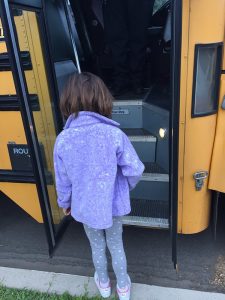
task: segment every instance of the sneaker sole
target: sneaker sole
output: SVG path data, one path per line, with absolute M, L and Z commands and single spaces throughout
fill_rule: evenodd
M 131 294 L 131 288 L 132 286 L 130 277 L 128 276 L 129 283 L 130 287 L 129 286 L 130 294 L 127 298 L 123 297 L 125 298 L 120 298 L 120 296 L 118 292 L 118 291 L 117 289 L 117 294 L 120 300 L 130 300 Z
M 111 289 L 110 287 L 110 291 L 106 292 L 105 293 L 101 291 L 99 286 L 98 283 L 96 276 L 94 276 L 95 283 L 101 296 L 101 297 L 105 298 L 109 298 L 111 295 Z

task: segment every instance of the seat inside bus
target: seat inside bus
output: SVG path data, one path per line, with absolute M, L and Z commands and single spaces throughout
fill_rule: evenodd
M 131 225 L 149 226 L 159 228 L 169 228 L 169 140 L 170 94 L 170 66 L 171 44 L 171 26 L 170 1 L 162 1 L 164 4 L 154 12 L 149 25 L 146 29 L 148 36 L 148 43 L 146 49 L 145 88 L 145 94 L 138 97 L 130 92 L 115 98 L 113 105 L 112 119 L 120 123 L 120 127 L 128 136 L 135 149 L 145 166 L 145 170 L 140 182 L 131 193 L 131 204 L 132 210 L 129 216 L 124 217 L 124 223 Z M 101 5 L 102 1 L 80 0 L 72 0 L 71 4 L 72 32 L 78 54 L 81 71 L 88 71 L 96 74 L 102 78 L 110 88 L 113 70 L 110 50 L 104 39 L 104 25 L 102 17 Z M 59 10 L 63 10 L 62 1 L 46 1 L 51 42 L 52 54 L 59 93 L 60 94 L 67 79 L 72 73 L 77 72 L 77 64 L 68 41 L 68 25 Z
M 80 58 L 82 70 L 93 72 L 102 78 L 109 87 L 111 85 L 113 72 L 112 59 L 109 46 L 105 43 L 104 28 L 104 24 L 101 0 L 75 0 L 71 2 L 71 6 L 74 17 L 75 25 L 77 32 L 76 40 L 79 47 L 81 60 Z M 148 38 L 148 43 L 146 49 L 146 66 L 144 72 L 145 77 L 144 84 L 146 91 L 151 87 L 155 86 L 154 97 L 154 101 L 156 101 L 156 95 L 162 90 L 161 88 L 163 85 L 163 91 L 169 93 L 170 61 L 171 31 L 171 24 L 170 1 L 160 1 L 165 3 L 161 8 L 154 13 L 146 29 Z M 163 101 L 165 95 L 159 95 L 160 105 L 164 102 L 168 109 L 168 101 Z M 128 97 L 133 96 L 129 94 Z

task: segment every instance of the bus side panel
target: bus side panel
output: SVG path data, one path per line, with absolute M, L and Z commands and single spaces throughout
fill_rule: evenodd
M 8 177 L 10 178 L 10 171 L 12 171 L 12 167 L 9 155 L 8 148 L 8 143 L 24 144 L 25 146 L 27 143 L 20 111 L 12 111 L 14 110 L 6 111 L 4 107 L 4 109 L 0 111 L 0 176 L 2 171 L 7 170 L 8 171 Z M 36 185 L 31 183 L 0 182 L 0 190 L 10 199 L 14 202 L 25 211 L 32 217 L 39 222 L 43 222 L 43 219 L 38 196 Z M 0 71 L 0 96 L 11 96 L 16 94 L 12 73 L 11 71 Z M 6 45 L 4 40 L 0 40 L 0 53 L 7 53 Z M 0 200 L 0 206 L 1 204 L 1 198 Z M 1 28 L 1 21 L 0 26 Z
M 25 71 L 26 78 L 29 94 L 37 94 L 41 110 L 33 112 L 34 120 L 39 143 L 43 145 L 44 152 L 43 150 L 45 164 L 44 168 L 53 176 L 54 172 L 53 167 L 53 148 L 56 137 L 55 122 L 52 109 L 53 103 L 52 105 L 53 100 L 51 98 L 49 89 L 45 63 L 43 53 L 43 47 L 36 13 L 26 11 L 22 11 L 22 14 L 19 18 L 14 16 L 19 41 L 20 51 L 29 51 L 31 58 L 32 66 L 32 70 Z M 47 185 L 50 202 L 53 218 L 55 223 L 59 223 L 63 216 L 61 209 L 59 209 L 56 199 L 57 199 L 54 185 L 53 183 Z
M 22 121 L 20 112 L 12 111 L 0 111 L 0 135 L 1 139 L 0 146 L 0 169 L 7 170 L 12 170 L 11 162 L 10 159 L 9 155 L 8 146 L 7 148 L 8 143 L 24 144 L 26 145 L 27 143 L 24 131 L 23 123 Z
M 184 153 L 184 183 L 183 196 L 182 225 L 181 232 L 187 234 L 200 232 L 209 226 L 211 203 L 211 194 L 208 188 L 208 178 L 200 191 L 196 191 L 193 176 L 195 172 L 203 170 L 209 172 L 215 134 L 216 124 L 216 114 L 202 117 L 198 117 L 192 118 L 192 100 L 195 47 L 196 44 L 206 44 L 223 42 L 224 34 L 224 0 L 217 0 L 213 1 L 209 0 L 190 0 L 190 24 L 189 43 L 187 93 L 185 130 Z
M 37 191 L 36 186 L 35 184 L 21 183 L 0 182 L 0 191 L 1 191 L 8 197 L 25 211 L 33 218 L 40 223 L 43 223 L 43 219 L 41 210 Z M 9 210 L 9 214 L 10 216 L 10 212 Z

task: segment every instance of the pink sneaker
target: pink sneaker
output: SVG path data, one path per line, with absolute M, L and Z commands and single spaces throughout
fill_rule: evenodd
M 129 282 L 127 287 L 123 289 L 120 289 L 118 286 L 117 284 L 117 292 L 120 300 L 130 300 L 131 288 L 131 281 L 129 276 L 128 275 L 128 280 Z
M 107 298 L 111 296 L 111 287 L 110 280 L 108 286 L 106 287 L 101 287 L 101 283 L 98 277 L 97 272 L 95 272 L 94 277 L 95 282 L 100 293 L 103 298 Z

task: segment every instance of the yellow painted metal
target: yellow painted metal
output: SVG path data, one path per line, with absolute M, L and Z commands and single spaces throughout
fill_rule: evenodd
M 186 105 L 187 93 L 187 87 L 188 65 L 188 53 L 189 31 L 190 5 L 189 1 L 184 1 L 182 9 L 183 10 L 182 17 L 182 38 L 181 67 L 181 71 L 180 94 L 180 100 L 179 135 L 179 147 L 178 178 L 178 232 L 180 233 L 182 230 L 182 222 L 183 200 L 183 195 L 184 173 L 184 158 L 185 136 Z
M 7 144 L 10 142 L 14 142 L 18 144 L 27 144 L 22 120 L 20 112 L 8 111 L 0 111 L 0 136 L 1 140 L 0 145 L 0 169 L 10 170 L 12 169 L 8 151 Z
M 45 67 L 39 30 L 37 22 L 36 13 L 24 11 L 22 15 L 14 17 L 16 26 L 20 49 L 22 51 L 29 51 L 32 63 L 32 70 L 25 71 L 26 79 L 29 93 L 38 95 L 40 110 L 33 112 L 38 139 L 43 146 L 46 159 L 46 169 L 54 175 L 52 157 L 53 147 L 56 136 L 53 117 L 51 98 L 49 92 L 48 82 Z M 0 145 L 0 169 L 12 169 L 7 148 L 7 144 L 11 141 L 16 143 L 27 144 L 23 125 L 20 112 L 8 111 L 10 112 L 0 111 L 0 136 L 1 140 Z M 39 222 L 43 222 L 40 205 L 35 184 L 9 183 L 0 183 L 0 190 L 4 192 L 9 198 L 16 203 L 35 219 Z M 11 71 L 0 72 L 0 83 L 0 95 L 15 95 L 16 92 Z M 61 209 L 57 206 L 55 189 L 54 185 L 47 185 L 54 223 L 58 223 L 61 219 L 63 215 Z M 0 53 L 7 52 L 5 42 L 0 42 Z
M 32 70 L 25 71 L 26 78 L 29 94 L 37 94 L 38 96 L 40 107 L 40 111 L 34 112 L 33 113 L 38 139 L 43 146 L 46 159 L 46 168 L 52 175 L 54 174 L 53 159 L 52 155 L 53 153 L 54 142 L 56 138 L 55 124 L 52 109 L 53 105 L 49 90 L 48 82 L 42 48 L 41 39 L 38 26 L 36 12 L 24 11 L 22 15 L 18 17 L 14 17 L 18 36 L 20 51 L 29 51 L 31 58 L 32 66 Z M 48 190 L 51 208 L 54 222 L 57 223 L 61 220 L 62 216 L 61 209 L 58 207 L 56 199 L 56 193 L 54 185 L 48 185 Z
M 7 51 L 5 41 L 1 41 L 0 44 L 0 53 L 8 52 Z
M 11 95 L 16 93 L 13 79 L 12 72 L 10 71 L 3 71 L 5 72 L 0 72 L 0 95 Z M 6 45 L 4 41 L 1 41 L 0 44 L 0 53 L 4 53 L 8 51 L 7 50 Z
M 180 125 L 181 131 L 180 138 L 184 129 L 184 141 L 180 140 L 180 153 L 184 152 L 180 159 L 183 157 L 183 167 L 181 160 L 179 163 L 179 174 L 183 181 L 183 187 L 180 183 L 179 190 L 179 196 L 182 195 L 182 217 L 178 218 L 182 221 L 179 228 L 181 233 L 196 233 L 206 229 L 209 223 L 211 200 L 211 194 L 208 188 L 208 179 L 201 191 L 195 191 L 195 182 L 192 175 L 197 171 L 202 170 L 209 171 L 213 147 L 216 124 L 216 115 L 195 118 L 191 118 L 193 80 L 194 56 L 195 44 L 204 44 L 222 42 L 224 37 L 224 25 L 225 19 L 224 10 L 225 0 L 197 0 L 185 0 L 184 5 L 187 1 L 190 5 L 190 17 L 188 43 L 188 48 L 186 52 L 184 48 L 182 53 L 188 53 L 187 58 L 188 62 L 186 88 L 186 97 L 184 85 L 182 88 L 181 101 L 186 103 L 182 104 L 181 117 L 181 122 L 185 123 Z M 183 56 L 182 56 L 182 64 L 187 62 Z M 184 80 L 181 77 L 181 82 Z
M 0 191 L 1 191 L 11 199 L 25 211 L 33 218 L 42 224 L 43 220 L 37 191 L 35 184 L 19 183 L 10 183 L 0 182 Z
M 16 111 L 0 111 L 0 169 L 6 170 L 10 170 L 12 169 L 7 146 L 8 142 L 14 142 L 18 144 L 27 144 L 22 120 L 20 112 Z M 25 183 L 11 183 L 0 182 L 0 190 L 19 206 L 29 214 L 33 218 L 39 222 L 43 222 L 43 221 L 36 185 Z M 0 74 L 0 95 L 15 95 L 16 93 L 12 73 L 11 71 L 2 71 Z M 0 53 L 8 52 L 4 41 L 0 41 Z M 1 29 L 1 22 L 0 27 Z

